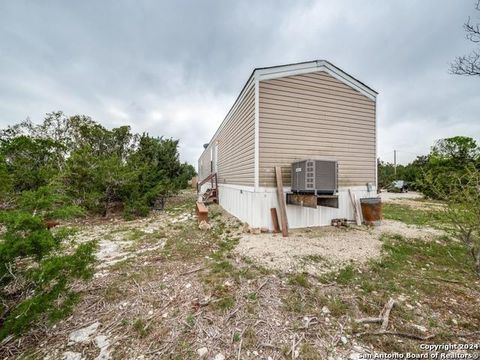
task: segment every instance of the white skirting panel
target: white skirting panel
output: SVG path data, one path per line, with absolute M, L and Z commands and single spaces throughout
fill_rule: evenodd
M 270 212 L 270 208 L 274 207 L 278 209 L 278 202 L 275 188 L 259 188 L 256 192 L 253 187 L 246 187 L 230 185 L 223 185 L 219 184 L 219 203 L 225 210 L 239 219 L 253 227 L 262 227 L 273 229 Z M 287 213 L 288 223 L 290 228 L 298 228 L 330 225 L 332 219 L 337 218 L 345 218 L 353 220 L 354 216 L 353 209 L 348 192 L 348 188 L 340 188 L 338 193 L 339 199 L 339 208 L 317 207 L 316 209 L 291 205 L 287 205 Z M 351 191 L 356 194 L 357 198 L 372 197 L 377 197 L 375 186 L 369 194 L 365 185 L 359 187 L 350 187 Z M 290 191 L 290 188 L 284 188 L 285 192 Z

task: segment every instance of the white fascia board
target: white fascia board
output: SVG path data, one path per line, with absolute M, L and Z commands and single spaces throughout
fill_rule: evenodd
M 256 190 L 259 185 L 259 82 L 258 75 L 256 74 L 254 75 L 255 97 L 255 118 L 254 137 L 255 135 L 254 144 L 254 186 Z
M 378 191 L 378 142 L 379 144 L 378 137 L 378 104 L 376 100 L 375 101 L 375 129 L 374 133 L 375 139 L 375 186 Z
M 279 78 L 288 76 L 297 75 L 320 71 L 324 71 L 331 75 L 340 81 L 353 88 L 374 101 L 376 100 L 377 93 L 349 75 L 324 60 L 319 60 L 306 63 L 281 66 L 277 67 L 256 70 L 256 77 L 258 76 L 259 81 Z

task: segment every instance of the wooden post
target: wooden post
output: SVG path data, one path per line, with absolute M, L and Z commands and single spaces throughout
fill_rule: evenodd
M 356 223 L 356 225 L 361 225 L 361 216 L 358 208 L 356 195 L 351 192 L 351 189 L 349 189 L 349 194 L 352 204 L 354 210 L 354 214 Z
M 283 236 L 286 237 L 288 236 L 288 225 L 285 200 L 283 188 L 283 184 L 281 168 L 280 166 L 275 166 L 275 170 L 277 187 L 277 195 L 279 204 L 282 233 Z
M 279 224 L 278 219 L 276 208 L 271 208 L 271 215 L 274 231 L 275 233 L 279 233 L 280 232 L 280 228 Z

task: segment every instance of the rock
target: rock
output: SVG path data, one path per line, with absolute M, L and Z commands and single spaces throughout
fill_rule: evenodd
M 267 228 L 265 227 L 261 227 L 263 228 L 260 228 L 261 233 L 268 233 L 271 231 Z
M 92 334 L 94 334 L 100 324 L 99 322 L 96 322 L 84 328 L 77 330 L 73 332 L 69 335 L 69 339 L 71 342 L 78 343 L 87 342 Z
M 330 311 L 327 306 L 323 306 L 322 309 L 322 313 L 325 314 L 330 314 Z
M 81 353 L 74 352 L 70 351 L 68 351 L 64 353 L 62 359 L 65 360 L 81 360 L 82 358 L 82 357 Z
M 204 220 L 200 222 L 198 226 L 200 230 L 210 230 L 212 227 L 212 225 L 208 223 Z
M 197 353 L 200 358 L 204 356 L 208 353 L 208 351 L 207 347 L 204 347 L 197 349 Z
M 100 353 L 97 357 L 96 360 L 108 360 L 110 357 L 110 353 L 108 349 L 110 343 L 106 335 L 100 335 L 95 338 L 95 341 L 98 348 L 100 348 Z
M 360 353 L 364 353 L 365 352 L 363 348 L 357 345 L 355 345 L 354 347 L 353 345 L 353 350 L 356 352 Z
M 427 332 L 427 328 L 421 325 L 413 324 L 412 327 L 423 333 Z
M 346 337 L 344 336 L 343 335 L 340 339 L 343 344 L 345 345 L 348 341 Z
M 261 229 L 259 228 L 255 228 L 249 227 L 248 230 L 249 233 L 257 235 L 261 233 Z
M 225 356 L 223 354 L 219 353 L 216 355 L 215 354 L 214 360 L 225 360 Z

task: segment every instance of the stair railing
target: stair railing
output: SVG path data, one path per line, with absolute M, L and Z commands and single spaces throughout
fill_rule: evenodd
M 219 193 L 218 186 L 218 177 L 216 172 L 209 174 L 205 179 L 204 179 L 198 183 L 197 184 L 197 193 L 199 193 L 202 185 L 208 182 L 209 181 L 211 181 L 211 188 L 216 190 L 216 195 L 218 200 L 218 191 Z

